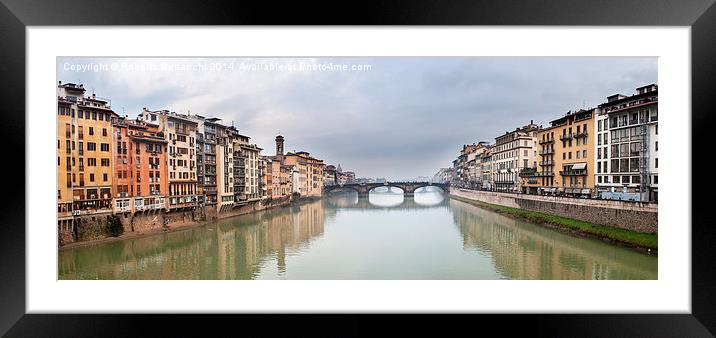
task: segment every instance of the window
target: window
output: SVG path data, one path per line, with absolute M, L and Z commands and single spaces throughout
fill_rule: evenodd
M 101 160 L 101 166 L 106 167 L 110 166 L 109 165 L 109 159 L 104 158 L 102 159 Z
M 97 113 L 98 112 L 94 111 L 92 113 L 92 118 L 93 120 L 97 120 Z
M 96 151 L 96 143 L 92 142 L 88 142 L 87 145 L 87 150 L 90 151 Z
M 630 171 L 635 172 L 639 171 L 639 158 L 632 158 L 628 161 L 630 161 Z
M 94 131 L 93 127 L 89 127 L 89 135 L 94 135 Z
M 572 159 L 572 153 L 571 150 L 568 154 L 568 159 Z
M 94 174 L 90 173 L 92 174 L 89 174 L 89 180 L 90 182 L 94 182 Z
M 655 168 L 658 168 L 658 158 L 655 158 Z
M 106 182 L 108 181 L 108 174 L 104 173 L 103 176 L 103 181 Z
M 109 144 L 107 143 L 101 143 L 101 151 L 109 151 Z
M 656 141 L 655 144 L 655 151 L 658 151 L 658 141 Z
M 587 151 L 586 149 L 584 150 L 583 151 L 582 157 L 586 159 L 587 157 Z
M 598 165 L 597 168 L 597 173 L 601 173 L 602 171 L 602 164 L 603 163 L 599 162 L 596 164 Z
M 83 110 L 78 110 L 78 118 L 82 118 L 84 117 L 83 114 Z
M 104 128 L 102 130 L 102 136 L 107 136 L 107 130 L 108 129 Z
M 99 113 L 99 120 L 102 121 L 104 120 L 104 115 L 103 113 Z
M 620 183 L 620 176 L 613 176 L 613 183 Z

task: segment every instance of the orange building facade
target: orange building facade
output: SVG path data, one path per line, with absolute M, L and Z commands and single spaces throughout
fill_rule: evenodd
M 112 167 L 113 158 L 111 150 L 112 134 L 112 121 L 118 117 L 111 108 L 107 100 L 97 98 L 94 94 L 90 97 L 84 97 L 85 91 L 84 86 L 71 83 L 63 84 L 59 82 L 57 89 L 57 134 L 58 226 L 62 229 L 71 229 L 73 217 L 88 214 L 97 214 L 112 213 L 113 182 Z
M 120 118 L 114 125 L 114 172 L 114 181 L 113 188 L 115 192 L 114 205 L 114 213 L 120 213 L 165 209 L 168 190 L 167 142 L 162 136 L 157 135 L 159 131 L 158 125 Z

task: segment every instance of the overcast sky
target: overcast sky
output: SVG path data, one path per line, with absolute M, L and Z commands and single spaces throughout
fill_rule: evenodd
M 84 84 L 88 94 L 110 99 L 115 113 L 136 117 L 143 107 L 153 110 L 164 109 L 221 118 L 226 125 L 233 124 L 269 155 L 275 154 L 274 138 L 279 131 L 286 138 L 286 151 L 305 150 L 329 164 L 340 164 L 344 170 L 352 170 L 360 177 L 413 178 L 417 176 L 431 176 L 441 167 L 450 166 L 463 144 L 481 141 L 494 142 L 494 137 L 530 122 L 545 125 L 570 110 L 595 106 L 605 101 L 607 96 L 617 93 L 632 95 L 637 87 L 657 82 L 657 58 L 518 57 L 416 58 L 226 59 L 154 59 L 62 58 L 57 60 L 57 76 L 59 81 Z M 369 70 L 352 70 L 353 66 L 369 65 Z M 320 66 L 324 69 L 300 69 L 302 65 Z

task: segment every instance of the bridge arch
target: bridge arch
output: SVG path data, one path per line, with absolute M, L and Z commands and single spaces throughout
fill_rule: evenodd
M 360 189 L 354 185 L 333 185 L 335 186 L 330 186 L 324 187 L 324 193 L 328 193 L 338 191 L 343 191 L 347 190 L 354 191 L 360 194 L 362 193 L 362 189 Z
M 389 189 L 392 188 L 396 188 L 400 189 L 404 194 L 406 190 L 404 186 L 393 184 L 387 183 L 389 184 L 375 184 L 368 187 L 367 190 L 368 193 L 378 188 L 385 187 Z
M 419 189 L 425 187 L 436 187 L 440 189 L 444 194 L 447 194 L 448 192 L 447 187 L 442 184 L 428 183 L 422 183 L 413 187 L 412 192 L 413 193 L 414 193 Z

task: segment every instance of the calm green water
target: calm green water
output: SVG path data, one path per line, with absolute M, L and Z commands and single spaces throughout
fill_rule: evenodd
M 369 198 L 358 198 L 357 193 L 345 193 L 329 196 L 321 200 L 234 218 L 183 231 L 95 246 L 59 251 L 59 279 L 657 279 L 657 258 L 594 240 L 569 236 L 536 225 L 513 219 L 456 200 L 446 199 L 439 191 L 424 191 L 405 198 L 399 193 L 371 193 Z

